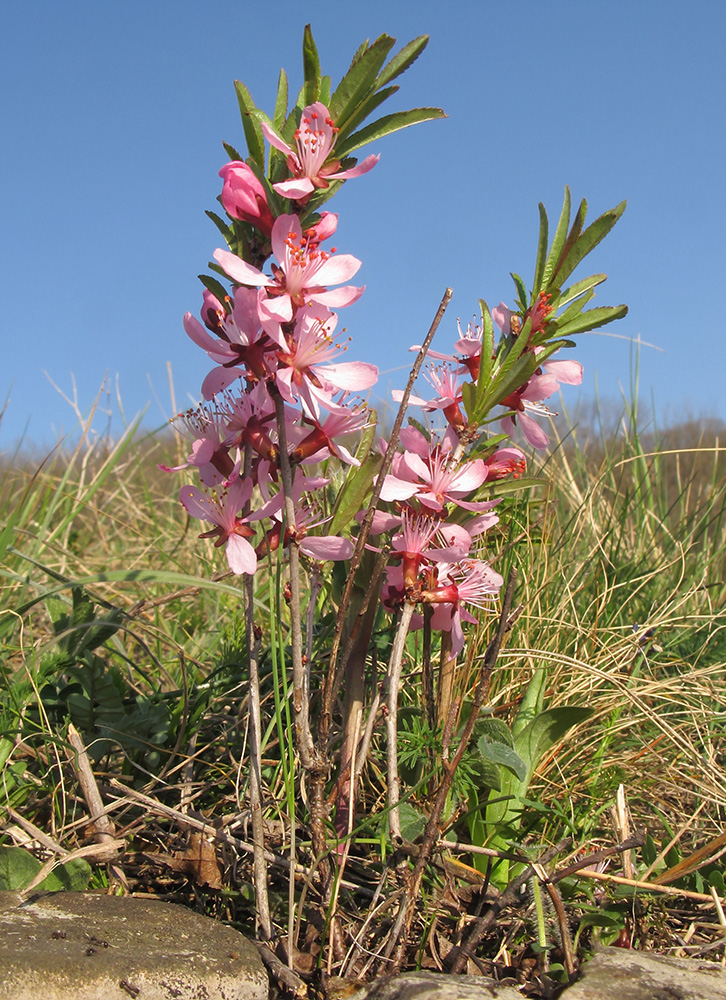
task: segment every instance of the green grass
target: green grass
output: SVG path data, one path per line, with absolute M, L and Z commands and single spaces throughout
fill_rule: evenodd
M 635 413 L 625 411 L 617 434 L 578 427 L 540 461 L 541 484 L 530 498 L 505 500 L 501 524 L 488 537 L 488 551 L 498 571 L 519 570 L 518 613 L 491 679 L 487 709 L 510 723 L 535 670 L 546 668 L 545 706 L 586 705 L 593 714 L 545 755 L 530 787 L 517 843 L 535 851 L 569 834 L 578 848 L 617 841 L 609 810 L 623 785 L 634 828 L 646 827 L 656 846 L 673 842 L 667 859 L 655 859 L 657 872 L 719 835 L 726 819 L 726 465 L 723 428 L 685 424 L 661 431 L 636 429 Z M 4 468 L 0 493 L 0 551 L 2 555 L 0 735 L 6 846 L 23 842 L 18 814 L 68 851 L 86 842 L 88 811 L 67 751 L 68 720 L 81 731 L 106 802 L 123 799 L 110 783 L 113 778 L 182 813 L 200 817 L 226 835 L 247 839 L 246 659 L 241 587 L 209 542 L 199 541 L 176 497 L 184 479 L 159 472 L 157 462 L 173 463 L 181 442 L 133 428 L 117 444 L 86 437 L 72 454 L 59 447 L 41 461 L 18 456 Z M 97 861 L 93 883 L 102 887 L 121 870 L 130 887 L 184 900 L 252 930 L 253 912 L 249 855 L 222 847 L 217 887 L 168 860 L 186 842 L 183 824 L 130 801 L 117 801 L 109 815 L 128 848 L 114 871 Z M 310 865 L 307 828 L 308 803 L 294 779 L 286 685 L 280 670 L 289 636 L 284 610 L 275 609 L 274 574 L 260 574 L 258 620 L 263 632 L 261 663 L 266 840 L 277 855 L 288 849 L 294 815 L 298 862 Z M 441 760 L 441 736 L 421 726 L 420 634 L 410 638 L 402 702 L 404 798 L 412 837 L 422 829 Z M 368 887 L 383 870 L 386 766 L 381 720 L 376 730 L 360 793 L 358 830 L 345 876 Z M 313 690 L 324 669 L 337 584 L 328 579 L 320 593 L 312 663 Z M 447 814 L 456 837 L 466 840 L 467 795 L 478 773 L 468 757 L 461 784 L 453 786 Z M 453 693 L 466 701 L 492 625 L 486 621 L 457 670 Z M 442 875 L 435 869 L 424 886 L 431 909 L 420 925 L 453 934 L 454 920 L 441 909 Z M 376 691 L 391 634 L 389 619 L 380 616 L 367 668 L 367 699 Z M 272 868 L 271 903 L 275 926 L 286 930 L 290 913 L 286 872 Z M 363 922 L 368 898 L 350 899 L 341 890 L 341 919 L 351 929 Z M 314 940 L 305 915 L 313 890 L 297 886 L 296 936 Z M 677 885 L 703 891 L 720 863 L 716 860 Z M 523 954 L 536 935 L 508 921 L 502 928 Z M 44 860 L 49 848 L 30 835 L 30 847 Z

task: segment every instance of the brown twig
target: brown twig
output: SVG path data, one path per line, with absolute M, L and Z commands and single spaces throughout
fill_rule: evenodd
M 383 954 L 387 960 L 396 949 L 392 970 L 397 971 L 404 962 L 406 944 L 423 875 L 440 834 L 440 821 L 454 776 L 468 744 L 488 690 L 490 674 L 496 663 L 503 638 L 508 626 L 509 618 L 517 576 L 516 570 L 512 569 L 509 574 L 496 633 L 485 652 L 471 711 L 453 758 L 444 765 L 444 775 L 437 791 L 433 807 L 425 829 L 418 858 L 402 899 L 398 914 Z

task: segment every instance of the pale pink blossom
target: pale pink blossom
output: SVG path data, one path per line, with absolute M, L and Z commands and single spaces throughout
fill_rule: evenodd
M 180 499 L 187 512 L 193 517 L 210 522 L 216 526 L 209 531 L 202 533 L 200 537 L 216 537 L 215 546 L 225 545 L 226 557 L 231 570 L 236 574 L 254 574 L 257 564 L 257 557 L 254 549 L 248 540 L 255 533 L 248 525 L 248 519 L 237 515 L 250 498 L 253 486 L 249 480 L 237 479 L 226 488 L 219 488 L 212 493 L 206 493 L 193 486 L 186 486 L 181 490 Z
M 273 189 L 282 196 L 300 201 L 306 199 L 318 188 L 327 188 L 330 180 L 344 180 L 357 177 L 370 171 L 379 160 L 379 155 L 370 155 L 358 165 L 347 170 L 339 170 L 340 162 L 336 159 L 331 159 L 338 131 L 327 108 L 319 101 L 303 109 L 299 126 L 294 133 L 295 149 L 291 148 L 269 124 L 262 122 L 262 132 L 272 146 L 286 154 L 289 169 L 293 175 L 292 179 L 274 184 Z
M 339 284 L 351 279 L 362 263 L 354 256 L 321 250 L 314 228 L 303 233 L 298 216 L 284 215 L 277 218 L 273 227 L 271 242 L 278 265 L 272 264 L 273 276 L 268 276 L 252 265 L 229 251 L 218 249 L 213 254 L 215 260 L 232 280 L 241 285 L 265 288 L 269 297 L 260 303 L 260 315 L 263 323 L 286 323 L 293 318 L 294 310 L 312 302 L 336 308 L 348 305 L 358 300 L 365 287 L 347 286 L 330 291 L 326 286 Z

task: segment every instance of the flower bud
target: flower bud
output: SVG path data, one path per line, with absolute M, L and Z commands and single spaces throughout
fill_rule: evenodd
M 273 222 L 264 187 L 250 167 L 242 161 L 231 161 L 223 166 L 219 173 L 224 181 L 221 198 L 225 211 L 233 218 L 248 222 L 258 228 L 267 238 L 271 234 Z

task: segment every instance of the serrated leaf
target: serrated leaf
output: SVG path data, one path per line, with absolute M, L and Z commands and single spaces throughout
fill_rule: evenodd
M 281 69 L 278 80 L 278 86 L 274 111 L 273 116 L 273 125 L 278 132 L 283 126 L 287 117 L 288 101 L 288 85 L 287 76 L 284 69 Z
M 547 213 L 544 205 L 541 201 L 538 206 L 540 221 L 539 227 L 538 246 L 532 292 L 533 301 L 536 298 L 542 285 L 543 276 L 546 258 L 549 237 L 548 220 Z M 521 293 L 518 287 L 519 298 L 522 299 Z
M 592 290 L 607 279 L 607 275 L 603 273 L 584 278 L 565 289 L 558 297 L 555 305 L 559 309 L 571 302 L 573 302 L 585 293 Z
M 516 303 L 521 311 L 523 312 L 527 309 L 528 303 L 528 297 L 526 287 L 522 278 L 517 274 L 511 271 L 510 275 L 514 281 L 517 297 Z
M 337 143 L 344 149 L 346 138 L 379 106 L 389 97 L 398 91 L 398 87 L 394 85 L 371 95 L 358 106 L 347 120 L 345 126 L 341 127 L 337 139 Z
M 395 39 L 383 34 L 362 53 L 356 55 L 349 68 L 341 80 L 331 97 L 329 110 L 336 124 L 343 129 L 347 120 L 359 103 L 367 97 L 368 93 L 376 91 L 376 78 L 390 50 L 395 43 Z
M 428 34 L 418 37 L 405 45 L 398 54 L 394 56 L 384 68 L 376 81 L 377 88 L 382 87 L 401 74 L 412 65 L 427 45 L 429 40 Z
M 615 307 L 599 307 L 588 310 L 577 316 L 563 326 L 557 326 L 557 336 L 569 336 L 601 327 L 625 316 L 628 311 L 628 306 L 623 304 Z
M 467 415 L 468 423 L 477 422 L 478 409 L 477 405 L 478 397 L 476 385 L 470 382 L 465 382 L 462 386 L 462 401 Z
M 566 185 L 563 206 L 550 250 L 547 257 L 542 276 L 541 287 L 543 291 L 547 291 L 551 283 L 552 276 L 556 269 L 567 238 L 570 220 L 571 204 L 570 187 Z M 536 297 L 540 289 L 533 293 Z
M 553 277 L 553 282 L 560 286 L 565 281 L 589 252 L 596 247 L 612 229 L 624 212 L 627 204 L 623 201 L 613 209 L 604 213 L 589 226 L 576 240 L 574 244 L 563 257 Z
M 223 146 L 231 162 L 232 161 L 242 161 L 242 156 L 236 148 L 227 142 L 223 142 Z
M 228 295 L 226 288 L 215 278 L 213 276 L 201 274 L 197 276 L 206 289 L 217 298 L 220 303 L 224 303 L 225 299 Z
M 424 815 L 417 810 L 409 802 L 402 802 L 398 806 L 401 836 L 404 841 L 413 842 L 424 833 L 426 825 L 426 819 Z
M 303 42 L 304 99 L 306 107 L 319 100 L 321 78 L 319 57 L 316 45 L 311 30 L 311 25 L 307 24 L 304 29 Z
M 227 244 L 230 245 L 235 241 L 233 228 L 225 220 L 211 210 L 206 210 L 205 214 L 212 220 L 220 232 Z
M 326 107 L 329 106 L 331 93 L 331 79 L 329 75 L 325 75 L 321 77 L 320 95 L 319 99 Z
M 421 122 L 448 117 L 441 109 L 433 108 L 417 108 L 402 112 L 397 112 L 384 117 L 354 133 L 344 144 L 344 148 L 335 150 L 341 157 L 349 155 L 364 145 L 397 131 Z
M 239 81 L 235 81 L 235 89 L 240 110 L 243 128 L 250 156 L 255 160 L 260 168 L 264 168 L 264 139 L 258 119 L 251 113 L 257 109 L 247 88 Z

